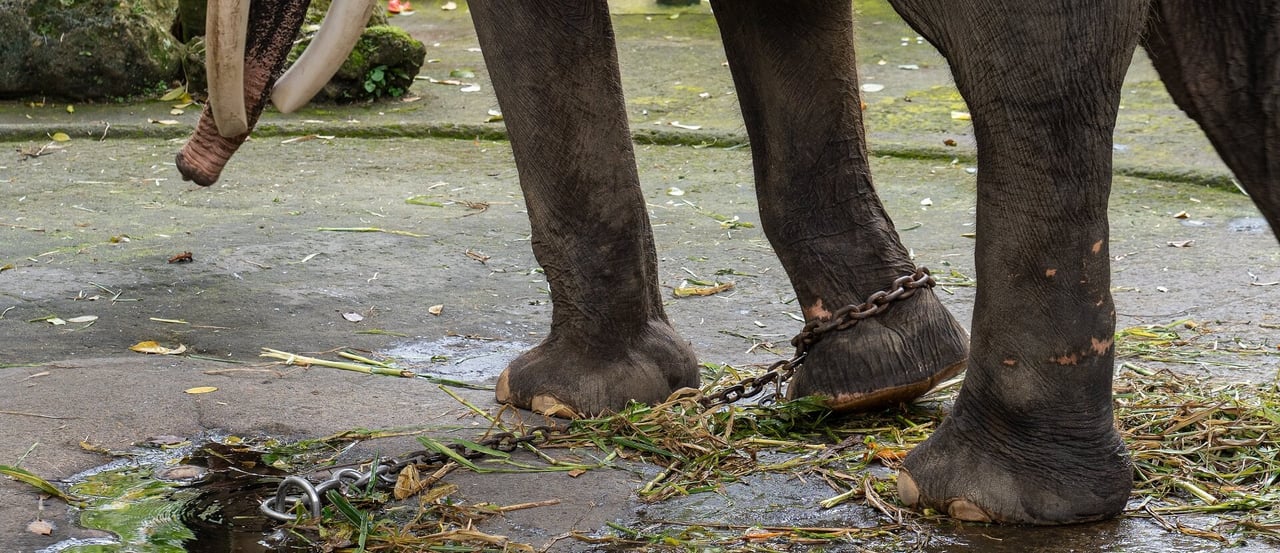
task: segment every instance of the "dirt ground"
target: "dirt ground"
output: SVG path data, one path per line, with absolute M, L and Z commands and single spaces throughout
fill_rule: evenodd
M 312 437 L 357 427 L 444 424 L 478 425 L 459 404 L 425 381 L 370 377 L 330 369 L 269 366 L 257 354 L 265 347 L 303 354 L 349 348 L 394 354 L 417 370 L 490 384 L 507 359 L 542 337 L 551 313 L 545 282 L 529 250 L 528 227 L 509 147 L 499 140 L 429 138 L 444 123 L 481 126 L 492 101 L 473 38 L 460 15 L 420 9 L 418 16 L 394 19 L 428 43 L 443 61 L 426 65 L 424 75 L 473 66 L 485 91 L 477 96 L 421 81 L 413 102 L 316 109 L 295 116 L 267 115 L 267 130 L 243 149 L 218 185 L 205 189 L 181 183 L 172 163 L 178 132 L 145 120 L 165 117 L 163 103 L 78 107 L 74 115 L 55 105 L 0 105 L 0 166 L 0 452 L 0 464 L 18 465 L 49 478 L 65 477 L 105 461 L 77 445 L 82 441 L 118 450 L 157 434 L 191 436 L 214 429 L 237 434 Z M 1126 93 L 1140 99 L 1121 123 L 1111 214 L 1114 287 L 1120 328 L 1190 319 L 1200 325 L 1191 335 L 1206 354 L 1193 362 L 1145 364 L 1229 380 L 1272 381 L 1280 361 L 1280 280 L 1280 247 L 1247 198 L 1236 191 L 1187 183 L 1223 181 L 1221 165 L 1139 66 Z M 660 256 L 660 283 L 668 291 L 688 278 L 733 280 L 733 292 L 667 301 L 668 315 L 707 363 L 764 364 L 786 355 L 785 343 L 800 325 L 792 291 L 759 228 L 747 149 L 640 144 L 636 153 Z M 864 82 L 875 78 L 897 92 L 868 100 L 872 142 L 888 143 L 872 166 L 885 204 L 919 263 L 939 273 L 973 276 L 974 173 L 966 124 L 909 111 L 902 97 L 939 98 L 929 109 L 951 111 L 944 66 L 923 52 L 921 70 L 896 70 L 895 49 L 927 48 L 901 32 L 901 22 L 872 19 L 867 34 L 884 39 L 863 47 Z M 563 498 L 559 511 L 520 512 L 490 523 L 493 531 L 540 545 L 571 529 L 597 531 L 608 521 L 720 516 L 726 508 L 759 523 L 780 519 L 853 523 L 876 517 L 864 507 L 817 511 L 810 486 L 776 477 L 716 495 L 649 507 L 634 501 L 635 474 L 618 471 L 550 485 L 546 477 L 463 478 L 463 493 L 508 502 Z M 741 124 L 706 14 L 695 12 L 677 19 L 619 14 L 622 59 L 636 129 L 662 127 L 674 119 L 704 124 L 689 137 L 741 137 Z M 933 551 L 1050 550 L 1199 551 L 1207 544 L 1133 519 L 1068 530 L 939 528 Z M 42 516 L 60 527 L 50 539 L 23 531 L 40 504 L 27 487 L 0 483 L 0 543 L 6 551 L 33 551 L 88 532 L 75 528 L 59 502 L 45 502 Z M 943 302 L 967 325 L 975 291 L 958 275 L 941 286 Z M 27 159 L 15 152 L 48 143 L 35 137 L 61 130 L 73 136 L 51 153 Z M 183 356 L 144 355 L 128 349 L 146 339 L 187 350 Z M 1269 355 L 1214 354 L 1215 344 L 1273 352 Z M 493 406 L 490 392 L 463 391 L 477 405 Z M 412 445 L 393 440 L 368 447 L 401 452 Z M 214 394 L 183 394 L 194 386 L 217 386 Z M 942 136 L 961 141 L 952 161 Z M 188 130 L 194 114 L 174 117 Z M 921 148 L 931 159 L 902 157 Z M 641 58 L 672 62 L 669 71 Z M 1155 167 L 1165 179 L 1143 179 Z M 189 251 L 191 262 L 169 262 Z M 391 130 L 405 137 L 375 139 Z M 916 129 L 920 117 L 935 126 Z

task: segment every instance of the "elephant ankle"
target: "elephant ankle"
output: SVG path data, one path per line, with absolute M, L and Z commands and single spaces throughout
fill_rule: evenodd
M 941 382 L 961 372 L 968 358 L 968 335 L 929 289 L 920 289 L 910 298 L 895 302 L 884 312 L 863 320 L 851 328 L 829 332 L 808 348 L 804 363 L 797 372 L 788 390 L 788 397 L 821 396 L 830 408 L 842 411 L 873 410 L 909 401 L 926 393 Z
M 905 460 L 897 481 L 901 501 L 909 507 L 934 510 L 965 521 L 1047 525 L 1072 524 L 1106 519 L 1118 515 L 1126 505 L 1132 485 L 1133 470 L 1119 434 L 1111 426 L 1071 425 L 1072 433 L 1093 426 L 1093 432 L 1071 437 L 1060 421 L 1044 428 L 1010 428 L 1010 420 L 983 422 L 951 418 L 945 421 L 928 441 L 916 447 Z
M 621 411 L 630 401 L 653 404 L 663 401 L 678 389 L 699 386 L 699 373 L 696 355 L 690 346 L 664 321 L 651 321 L 642 332 L 629 336 L 613 336 L 612 343 L 601 344 L 559 335 L 554 332 L 542 343 L 513 360 L 499 378 L 495 391 L 496 401 L 552 416 L 574 418 Z

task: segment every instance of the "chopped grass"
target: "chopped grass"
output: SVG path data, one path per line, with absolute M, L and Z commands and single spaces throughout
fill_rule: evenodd
M 639 528 L 616 523 L 594 535 L 577 532 L 561 537 L 613 548 L 650 548 L 680 550 L 763 551 L 791 547 L 917 543 L 933 527 L 924 523 L 938 515 L 908 511 L 897 503 L 893 471 L 908 452 L 936 429 L 959 386 L 956 378 L 916 403 L 896 410 L 852 416 L 834 414 L 813 400 L 780 401 L 776 396 L 759 404 L 739 404 L 707 412 L 698 405 L 698 395 L 683 395 L 656 406 L 634 404 L 612 416 L 573 421 L 539 445 L 524 444 L 541 462 L 517 461 L 518 455 L 469 461 L 480 472 L 551 470 L 586 471 L 626 462 L 651 467 L 635 492 L 642 501 L 657 502 L 704 492 L 727 493 L 727 485 L 765 472 L 827 484 L 832 493 L 812 498 L 812 508 L 825 509 L 853 502 L 882 515 L 871 527 L 828 528 L 726 524 L 713 512 L 706 521 L 649 521 Z M 1190 320 L 1125 329 L 1117 333 L 1116 418 L 1135 465 L 1134 491 L 1126 516 L 1148 518 L 1169 531 L 1229 544 L 1252 535 L 1280 544 L 1280 445 L 1280 392 L 1275 384 L 1229 383 L 1146 368 L 1140 362 L 1160 361 L 1231 366 L 1240 355 L 1271 355 L 1269 348 L 1234 342 L 1223 348 Z M 464 505 L 451 498 L 452 485 L 441 482 L 422 493 L 407 520 L 405 506 L 382 511 L 377 501 L 355 502 L 355 507 L 376 515 L 363 531 L 370 551 L 408 547 L 423 550 L 531 550 L 532 546 L 477 532 L 472 524 L 505 509 L 489 504 Z M 764 371 L 764 367 L 738 367 L 706 364 L 702 394 Z M 339 513 L 298 525 L 324 535 L 357 537 L 361 532 Z M 518 431 L 527 425 L 513 409 L 487 412 L 458 398 L 468 409 L 489 421 L 493 431 Z M 1182 515 L 1217 521 L 1207 528 L 1196 528 L 1176 520 Z M 569 451 L 558 459 L 550 454 L 557 449 Z M 565 461 L 592 457 L 596 463 Z

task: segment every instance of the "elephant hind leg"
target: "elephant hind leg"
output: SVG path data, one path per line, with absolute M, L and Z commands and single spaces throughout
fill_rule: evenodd
M 829 0 L 795 3 L 772 0 L 712 0 L 750 140 L 763 229 L 788 274 L 807 322 L 827 322 L 843 307 L 861 302 L 916 269 L 872 185 L 865 140 L 854 51 L 852 9 L 849 0 Z M 930 289 L 922 289 L 908 299 L 893 302 L 888 310 L 848 329 L 829 333 L 809 349 L 805 361 L 787 389 L 790 397 L 821 396 L 830 408 L 849 411 L 875 409 L 910 401 L 961 370 L 968 353 L 968 336 Z
M 1228 2 L 1206 2 L 1195 0 L 1156 0 L 1151 7 L 1143 43 L 1174 102 L 1201 126 L 1215 148 L 1266 217 L 1276 235 L 1280 239 L 1280 0 L 1235 0 Z

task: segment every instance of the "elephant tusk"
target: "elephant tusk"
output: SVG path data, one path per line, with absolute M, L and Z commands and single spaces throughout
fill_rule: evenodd
M 233 137 L 248 132 L 248 120 L 246 115 L 244 80 L 245 48 L 249 17 L 250 0 L 208 0 L 206 23 L 207 68 L 209 87 L 209 102 L 218 132 L 222 137 Z
M 374 0 L 334 0 L 329 9 L 315 38 L 299 58 L 278 81 L 272 92 L 272 103 L 281 113 L 291 113 L 306 104 L 333 76 L 341 66 L 361 35 L 372 12 Z

